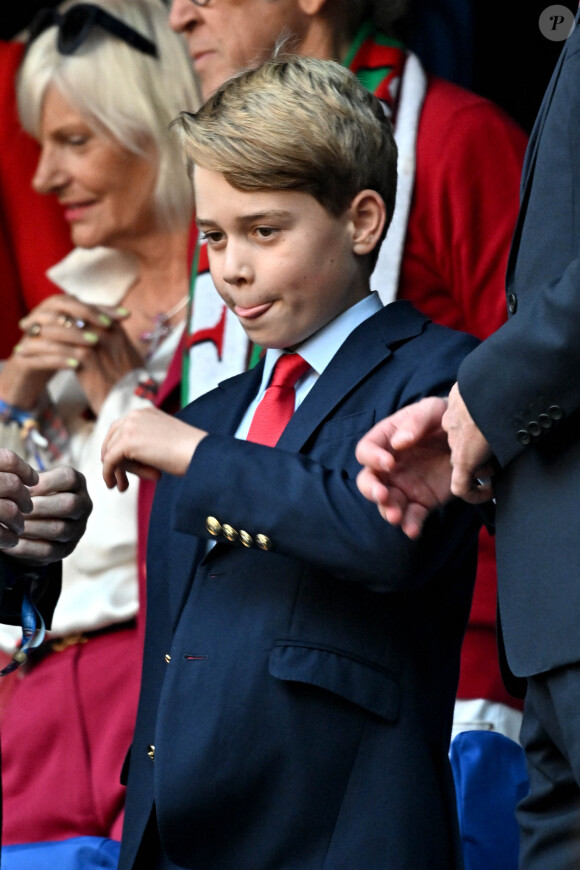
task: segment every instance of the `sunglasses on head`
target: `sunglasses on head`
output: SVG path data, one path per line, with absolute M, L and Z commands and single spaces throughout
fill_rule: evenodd
M 57 49 L 63 55 L 73 55 L 86 39 L 94 27 L 99 27 L 137 50 L 154 57 L 158 56 L 157 48 L 153 42 L 125 23 L 96 5 L 88 3 L 79 3 L 63 13 L 51 8 L 41 9 L 34 18 L 29 29 L 28 46 L 51 26 L 58 26 Z

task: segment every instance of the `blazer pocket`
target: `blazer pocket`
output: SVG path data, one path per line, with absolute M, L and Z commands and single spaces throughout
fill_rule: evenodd
M 389 721 L 395 720 L 398 716 L 400 697 L 400 689 L 398 681 L 394 674 L 375 663 L 353 657 L 347 653 L 338 650 L 288 641 L 278 641 L 270 653 L 269 671 L 271 675 L 281 680 L 301 682 L 317 686 L 338 695 L 351 702 Z

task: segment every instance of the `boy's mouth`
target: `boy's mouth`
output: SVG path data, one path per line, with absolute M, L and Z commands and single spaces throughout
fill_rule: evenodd
M 273 303 L 269 302 L 250 307 L 244 307 L 237 305 L 234 306 L 234 312 L 238 317 L 246 319 L 254 319 L 260 316 L 268 310 Z

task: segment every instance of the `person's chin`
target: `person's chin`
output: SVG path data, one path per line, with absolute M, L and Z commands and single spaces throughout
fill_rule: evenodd
M 198 76 L 202 92 L 202 97 L 203 101 L 208 100 L 217 89 L 228 79 L 238 71 L 221 64 L 218 55 L 214 52 L 207 52 L 197 57 L 194 63 L 195 69 Z
M 89 249 L 101 246 L 109 246 L 106 241 L 102 239 L 91 232 L 87 232 L 86 228 L 79 227 L 75 229 L 73 226 L 71 233 L 71 240 L 75 247 Z

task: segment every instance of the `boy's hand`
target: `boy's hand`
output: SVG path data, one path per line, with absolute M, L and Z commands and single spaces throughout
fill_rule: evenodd
M 393 525 L 400 525 L 404 533 L 411 538 L 418 537 L 430 512 L 451 498 L 451 477 L 450 450 L 441 422 L 447 407 L 447 400 L 436 397 L 429 397 L 403 408 L 376 424 L 357 444 L 356 458 L 364 466 L 357 476 L 357 486 L 365 497 L 376 503 L 383 518 Z
M 429 397 L 403 408 L 376 424 L 357 444 L 356 457 L 363 466 L 357 477 L 357 486 L 364 496 L 377 504 L 380 513 L 391 525 L 399 525 L 409 538 L 418 537 L 429 514 L 456 495 L 472 503 L 482 503 L 493 498 L 491 454 L 490 446 L 471 418 L 455 384 L 448 399 Z
M 119 491 L 125 491 L 129 484 L 126 472 L 131 472 L 142 478 L 156 480 L 163 471 L 180 477 L 185 474 L 197 446 L 207 433 L 153 407 L 133 411 L 111 425 L 102 447 L 103 477 L 108 488 L 118 487 Z

